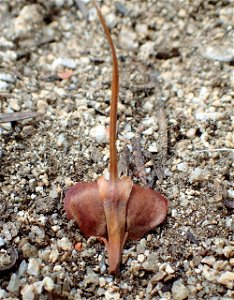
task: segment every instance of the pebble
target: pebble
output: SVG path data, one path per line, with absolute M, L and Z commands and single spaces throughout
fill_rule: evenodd
M 106 21 L 107 24 L 110 29 L 114 29 L 112 28 L 116 27 L 117 23 L 117 20 L 115 14 L 111 13 L 109 14 L 105 17 Z
M 233 289 L 234 287 L 234 272 L 227 271 L 222 274 L 221 275 L 218 279 L 218 282 L 226 286 L 231 289 Z
M 93 127 L 90 132 L 90 134 L 94 139 L 95 137 L 96 142 L 100 144 L 105 143 L 107 143 L 107 131 L 105 127 L 106 126 L 100 125 L 96 125 L 98 126 Z
M 8 100 L 9 106 L 10 108 L 15 111 L 19 111 L 20 110 L 20 106 L 16 99 L 11 98 Z
M 64 135 L 65 134 L 62 134 L 58 135 L 57 139 L 57 143 L 58 147 L 65 146 L 67 143 L 66 139 Z
M 38 25 L 43 22 L 43 17 L 41 13 L 40 12 L 40 6 L 36 4 L 33 4 L 29 5 L 24 5 L 22 9 L 20 11 L 18 17 L 16 17 L 13 23 L 14 23 L 14 28 L 16 37 L 27 37 L 30 32 L 34 26 Z
M 7 299 L 7 295 L 8 296 L 6 291 L 2 289 L 0 289 L 0 299 Z
M 9 85 L 7 82 L 3 81 L 0 80 L 0 91 L 3 90 L 1 91 L 7 90 L 7 89 Z
M 65 67 L 71 69 L 76 69 L 77 65 L 77 64 L 74 59 L 68 58 L 64 58 L 60 57 L 60 58 L 55 59 L 52 64 L 52 69 L 55 70 L 59 68 L 60 67 Z
M 182 162 L 182 163 L 177 164 L 177 169 L 182 172 L 187 172 L 188 168 L 188 164 L 186 162 Z
M 21 291 L 22 299 L 23 300 L 34 300 L 35 298 L 35 290 L 33 285 L 30 285 L 26 284 Z
M 197 167 L 190 173 L 189 179 L 190 183 L 191 183 L 198 181 L 202 181 L 200 180 L 204 179 L 203 174 L 203 170 L 201 168 Z
M 171 274 L 175 273 L 174 269 L 168 264 L 167 264 L 165 268 L 165 272 L 168 274 Z
M 43 283 L 45 290 L 48 290 L 46 291 L 51 292 L 54 288 L 54 282 L 52 278 L 47 276 L 45 278 L 44 276 Z
M 9 82 L 10 83 L 14 83 L 15 81 L 15 80 L 11 74 L 4 73 L 0 73 L 0 81 Z
M 124 49 L 129 50 L 133 50 L 137 48 L 138 46 L 137 38 L 137 34 L 129 28 L 125 26 L 123 26 L 119 34 L 119 46 Z
M 154 284 L 163 280 L 167 274 L 165 271 L 160 271 L 158 272 L 152 277 L 151 282 Z
M 120 294 L 118 292 L 114 293 L 111 291 L 107 290 L 105 293 L 105 299 L 108 300 L 119 300 L 120 298 Z
M 206 280 L 210 282 L 214 282 L 214 284 L 217 280 L 217 271 L 212 269 L 205 265 L 203 268 L 202 273 L 202 274 Z
M 20 285 L 20 280 L 18 276 L 17 277 L 16 273 L 13 273 L 8 284 L 7 289 L 8 291 L 13 293 L 17 295 L 18 295 L 20 286 L 21 284 Z
M 57 249 L 53 249 L 53 251 L 52 249 L 49 255 L 49 262 L 54 263 L 58 260 L 59 256 L 59 251 Z
M 229 246 L 224 247 L 223 252 L 225 256 L 225 257 L 230 258 L 234 257 L 234 246 L 229 245 Z
M 39 259 L 31 258 L 29 258 L 29 260 L 27 272 L 29 275 L 38 276 L 40 271 L 40 266 Z
M 44 100 L 38 100 L 37 103 L 37 108 L 39 113 L 45 113 L 48 106 L 48 103 Z
M 213 47 L 209 46 L 203 51 L 202 52 L 203 57 L 204 57 L 211 60 L 215 60 L 223 62 L 230 62 L 234 61 L 234 49 L 232 48 L 227 48 L 226 46 L 220 47 L 222 46 L 217 46 Z
M 22 247 L 21 249 L 23 254 L 24 258 L 37 257 L 37 252 L 38 252 L 37 248 L 33 245 L 32 245 L 28 242 L 26 242 Z
M 147 42 L 140 46 L 140 47 L 138 55 L 141 60 L 146 61 L 150 58 L 150 56 L 154 54 L 155 42 L 151 41 L 147 41 Z
M 157 144 L 158 143 L 154 142 L 148 147 L 148 151 L 152 153 L 154 153 L 158 152 L 158 149 Z
M 25 273 L 27 269 L 28 265 L 25 260 L 21 260 L 23 261 L 21 262 L 18 270 L 18 274 L 19 278 L 22 277 Z
M 98 274 L 97 274 L 89 267 L 87 267 L 87 274 L 85 276 L 84 280 L 86 285 L 90 284 L 90 283 L 95 285 L 95 286 L 99 284 L 99 278 Z
M 143 263 L 145 259 L 145 256 L 143 254 L 139 254 L 137 257 L 138 262 Z
M 71 242 L 70 242 L 68 238 L 64 237 L 63 238 L 58 240 L 57 243 L 58 247 L 64 251 L 71 251 L 73 247 Z
M 186 288 L 184 284 L 183 284 L 179 281 L 175 281 L 173 284 L 171 292 L 172 292 L 173 299 L 176 300 L 181 300 L 185 299 L 189 296 L 189 292 L 187 288 Z
M 148 257 L 144 263 L 143 262 L 142 268 L 147 271 L 151 271 L 154 272 L 158 270 L 158 262 L 157 264 L 158 259 L 158 255 L 155 253 L 150 253 Z
M 4 246 L 5 244 L 5 240 L 4 239 L 0 237 L 0 247 Z
M 49 196 L 50 198 L 55 199 L 58 197 L 58 193 L 56 185 L 52 185 L 52 187 L 50 191 Z

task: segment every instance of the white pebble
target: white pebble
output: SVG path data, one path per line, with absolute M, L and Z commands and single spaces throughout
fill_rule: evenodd
M 15 82 L 14 77 L 13 79 L 12 75 L 5 73 L 0 73 L 0 80 L 3 81 L 13 83 Z
M 226 286 L 231 289 L 234 287 L 234 272 L 232 272 L 226 271 L 225 273 L 221 274 L 222 275 L 218 278 L 218 282 Z
M 145 258 L 144 254 L 139 254 L 137 257 L 138 262 L 143 263 L 145 259 Z
M 71 69 L 75 69 L 77 65 L 75 61 L 75 60 L 68 58 L 57 58 L 57 60 L 56 58 L 52 64 L 52 69 L 56 69 L 60 66 L 66 67 Z
M 4 246 L 5 244 L 5 240 L 4 239 L 0 237 L 0 247 Z
M 46 276 L 43 280 L 43 282 L 45 290 L 48 290 L 46 291 L 51 292 L 54 288 L 54 282 L 51 277 Z
M 25 300 L 34 300 L 35 296 L 35 292 L 34 287 L 33 285 L 25 285 L 23 289 L 21 291 L 22 299 Z
M 94 138 L 95 138 L 98 143 L 106 143 L 107 141 L 107 137 L 106 128 L 102 125 L 98 125 L 94 127 L 93 127 L 90 132 L 90 135 Z
M 8 83 L 4 82 L 6 81 L 1 81 L 0 79 L 0 90 L 6 90 L 8 87 Z
M 37 276 L 39 275 L 39 271 L 40 267 L 38 259 L 32 258 L 29 259 L 29 260 L 27 272 L 30 275 Z
M 157 144 L 154 142 L 148 147 L 148 151 L 153 153 L 158 152 Z
M 64 237 L 62 239 L 58 240 L 57 244 L 59 248 L 63 250 L 64 251 L 68 251 L 72 250 L 72 244 L 69 240 L 68 238 Z
M 186 172 L 188 169 L 188 164 L 186 162 L 182 162 L 182 163 L 177 164 L 177 169 L 182 172 Z
M 190 183 L 197 181 L 202 180 L 203 174 L 203 170 L 200 168 L 198 167 L 194 169 L 190 174 L 189 179 Z
M 181 300 L 186 299 L 189 295 L 188 289 L 179 281 L 175 281 L 173 284 L 172 289 L 172 295 L 174 300 Z

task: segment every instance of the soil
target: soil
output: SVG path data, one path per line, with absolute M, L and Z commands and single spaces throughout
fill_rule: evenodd
M 11 122 L 0 122 L 1 141 L 0 156 L 0 299 L 200 299 L 234 299 L 234 241 L 233 236 L 234 222 L 233 207 L 234 197 L 233 176 L 234 130 L 233 89 L 234 85 L 233 4 L 233 0 L 103 1 L 100 4 L 115 43 L 120 67 L 120 90 L 118 120 L 118 146 L 121 173 L 130 175 L 135 183 L 146 184 L 159 191 L 170 200 L 170 205 L 167 217 L 163 224 L 137 242 L 128 241 L 124 250 L 119 274 L 115 276 L 108 275 L 108 264 L 104 245 L 95 237 L 85 240 L 75 222 L 67 220 L 63 206 L 64 192 L 78 181 L 95 181 L 100 175 L 108 173 L 108 148 L 107 137 L 109 122 L 109 106 L 112 64 L 109 48 L 94 8 L 90 1 L 67 0 L 9 1 L 0 0 L 0 120 L 6 114 L 34 111 L 40 114 L 23 120 L 12 118 Z M 139 177 L 139 160 L 134 159 L 134 148 L 145 165 L 145 175 Z M 135 149 L 136 137 L 140 146 Z

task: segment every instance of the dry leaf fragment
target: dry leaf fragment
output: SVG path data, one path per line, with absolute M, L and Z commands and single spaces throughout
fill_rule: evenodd
M 18 121 L 30 118 L 36 117 L 41 115 L 41 113 L 36 112 L 32 112 L 28 111 L 30 112 L 24 112 L 8 113 L 4 113 L 0 114 L 0 123 L 5 123 L 9 122 Z

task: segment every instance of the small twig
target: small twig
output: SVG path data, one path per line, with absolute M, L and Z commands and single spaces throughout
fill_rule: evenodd
M 234 152 L 234 149 L 228 148 L 218 148 L 216 149 L 203 149 L 199 150 L 197 149 L 194 151 L 199 152 L 227 152 L 225 151 L 229 152 L 227 151 Z
M 145 168 L 144 161 L 141 150 L 140 141 L 140 137 L 135 137 L 132 142 L 133 148 L 133 154 L 136 170 L 136 172 L 140 179 L 142 181 L 144 185 L 147 185 L 146 174 Z
M 32 112 L 28 111 L 30 112 L 24 112 L 10 113 L 6 113 L 0 114 L 0 123 L 4 123 L 18 121 L 30 118 L 36 117 L 41 115 L 41 113 L 36 112 Z
M 159 146 L 161 158 L 161 164 L 163 165 L 166 163 L 168 151 L 168 131 L 167 120 L 165 111 L 164 106 L 161 100 L 160 99 L 158 116 L 159 124 Z
M 123 176 L 127 176 L 129 172 L 129 167 L 130 155 L 130 151 L 126 144 L 125 146 L 122 153 L 121 151 L 120 157 L 118 163 L 118 173 L 119 177 Z

